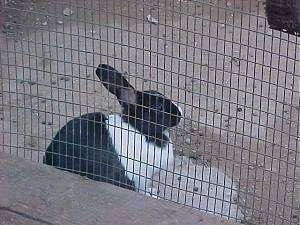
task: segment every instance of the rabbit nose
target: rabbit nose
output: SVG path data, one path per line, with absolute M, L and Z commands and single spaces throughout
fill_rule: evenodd
M 181 115 L 182 117 L 183 115 L 183 111 L 180 106 L 176 104 L 176 103 L 172 101 L 172 102 L 178 109 Z

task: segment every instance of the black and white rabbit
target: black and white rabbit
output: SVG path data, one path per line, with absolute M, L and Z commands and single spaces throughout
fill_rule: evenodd
M 142 92 L 134 89 L 122 75 L 120 72 L 108 65 L 100 64 L 96 70 L 96 74 L 106 89 L 117 97 L 122 109 L 122 115 L 112 115 L 106 116 L 100 112 L 86 114 L 71 120 L 58 132 L 47 149 L 44 158 L 44 163 L 61 169 L 66 170 L 86 176 L 94 180 L 108 182 L 128 189 L 137 190 L 148 194 L 152 192 L 149 185 L 153 175 L 155 173 L 161 169 L 167 169 L 168 165 L 172 166 L 174 158 L 173 153 L 173 147 L 169 135 L 168 128 L 176 126 L 180 121 L 182 114 L 181 109 L 169 99 L 158 92 L 152 90 Z

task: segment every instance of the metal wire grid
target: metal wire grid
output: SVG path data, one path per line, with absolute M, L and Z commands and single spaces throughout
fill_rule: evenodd
M 10 1 L 4 5 L 5 18 L 1 40 L 2 105 L 3 109 L 2 129 L 3 139 L 2 144 L 3 150 L 40 162 L 44 151 L 58 130 L 71 119 L 86 112 L 105 111 L 109 113 L 118 111 L 118 107 L 101 87 L 93 72 L 98 62 L 108 62 L 122 71 L 127 71 L 132 85 L 141 90 L 154 88 L 165 94 L 181 105 L 185 113 L 184 122 L 171 132 L 177 155 L 187 155 L 187 166 L 205 162 L 232 178 L 238 187 L 227 187 L 217 178 L 215 184 L 210 178 L 205 181 L 202 168 L 201 190 L 187 190 L 187 184 L 175 186 L 176 179 L 187 179 L 194 174 L 173 173 L 169 200 L 175 201 L 217 214 L 222 214 L 217 205 L 221 204 L 238 205 L 245 216 L 244 221 L 250 224 L 298 224 L 299 201 L 296 197 L 296 171 L 299 167 L 298 157 L 299 117 L 299 39 L 289 35 L 268 30 L 261 2 L 257 1 L 164 1 L 68 1 L 51 3 L 51 8 L 45 3 L 40 5 Z M 215 187 L 231 188 L 232 192 L 239 190 L 236 199 L 226 200 L 224 195 L 212 197 L 208 191 L 205 195 L 203 182 L 208 184 L 208 190 Z M 193 198 L 207 196 L 206 201 L 215 200 L 212 207 L 193 204 Z M 149 24 L 145 19 L 148 14 L 158 18 L 159 24 Z M 73 15 L 62 16 L 60 12 L 67 7 L 73 10 Z M 188 202 L 188 194 L 192 194 L 192 203 Z M 159 176 L 158 183 L 167 183 Z M 21 19 L 15 14 L 26 15 Z M 183 190 L 183 200 L 179 191 L 175 190 Z M 35 21 L 40 17 L 46 21 Z M 238 217 L 230 214 L 229 219 Z

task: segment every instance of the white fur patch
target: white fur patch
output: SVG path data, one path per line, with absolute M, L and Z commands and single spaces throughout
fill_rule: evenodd
M 125 167 L 127 177 L 135 182 L 135 186 L 140 192 L 144 192 L 150 190 L 148 188 L 152 186 L 151 182 L 154 173 L 156 173 L 161 169 L 165 170 L 169 166 L 173 166 L 174 157 L 173 152 L 173 146 L 171 142 L 163 148 L 161 148 L 152 143 L 147 142 L 145 136 L 136 130 L 130 125 L 122 120 L 122 118 L 118 115 L 110 115 L 107 120 L 106 125 L 116 151 L 118 153 L 121 164 Z M 167 135 L 168 131 L 164 134 Z

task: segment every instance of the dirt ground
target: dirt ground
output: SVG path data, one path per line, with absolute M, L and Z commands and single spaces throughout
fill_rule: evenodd
M 2 86 L 1 106 L 3 113 L 1 120 L 2 133 L 0 142 L 3 151 L 40 162 L 43 152 L 55 134 L 67 121 L 76 116 L 93 111 L 117 112 L 119 108 L 113 97 L 106 92 L 94 75 L 94 68 L 100 63 L 109 63 L 121 71 L 126 72 L 131 83 L 138 89 L 156 89 L 163 93 L 181 106 L 184 111 L 184 122 L 171 132 L 177 155 L 185 155 L 196 163 L 217 168 L 235 181 L 239 194 L 235 202 L 245 216 L 244 223 L 249 224 L 300 224 L 300 218 L 300 170 L 299 156 L 300 80 L 300 63 L 299 38 L 270 30 L 264 15 L 264 2 L 255 0 L 213 0 L 191 1 L 179 0 L 149 1 L 94 0 L 76 1 L 7 0 L 2 2 L 0 18 L 1 26 L 0 47 Z M 145 20 L 148 15 L 158 20 L 158 24 Z

